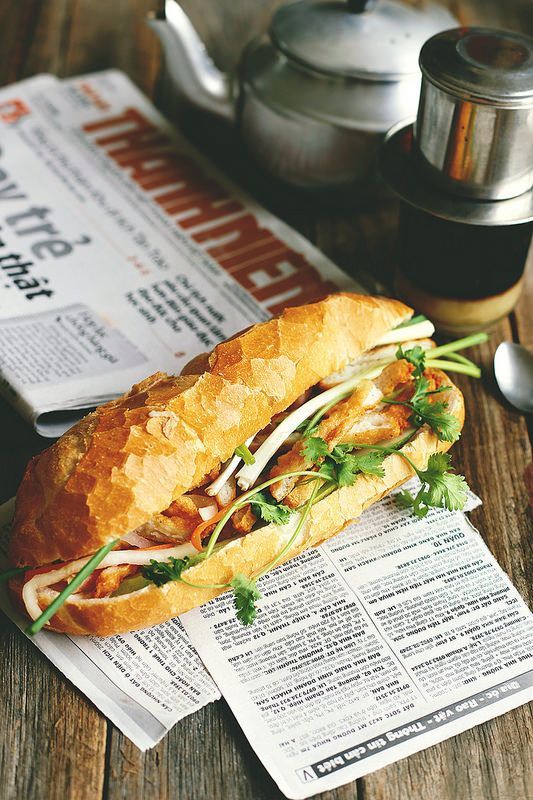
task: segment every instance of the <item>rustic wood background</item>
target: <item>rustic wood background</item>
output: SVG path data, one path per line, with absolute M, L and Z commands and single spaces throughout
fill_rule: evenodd
M 256 758 L 224 701 L 213 704 L 178 724 L 158 747 L 143 755 L 118 732 L 3 616 L 0 622 L 0 683 L 3 687 L 0 711 L 0 796 L 9 800 L 102 799 L 155 800 L 274 800 L 282 796 Z M 397 209 L 393 200 L 359 204 L 343 201 L 334 208 L 274 190 L 248 166 L 226 132 L 203 121 L 197 114 L 171 103 L 162 67 L 158 43 L 144 22 L 147 12 L 158 9 L 158 0 L 0 0 L 0 85 L 45 71 L 67 76 L 112 67 L 123 69 L 158 105 L 180 120 L 186 130 L 214 159 L 280 216 L 299 229 L 350 273 L 361 269 L 385 279 L 391 262 Z M 469 416 L 465 432 L 455 451 L 455 463 L 485 502 L 471 517 L 494 554 L 527 601 L 532 599 L 531 503 L 533 467 L 526 420 L 501 402 L 491 378 L 491 358 L 500 340 L 515 340 L 533 347 L 533 271 L 530 257 L 527 286 L 516 311 L 496 328 L 489 343 L 476 354 L 486 372 L 482 382 L 462 381 Z M 320 796 L 323 800 L 422 800 L 526 800 L 533 797 L 533 733 L 530 708 L 523 707 L 337 790 Z M 273 8 L 280 3 L 271 0 L 181 0 L 219 66 L 231 69 L 247 41 L 266 27 Z M 47 445 L 6 406 L 0 403 L 0 501 L 13 495 L 28 457 Z M 463 24 L 487 24 L 533 33 L 533 0 L 449 0 L 448 4 Z

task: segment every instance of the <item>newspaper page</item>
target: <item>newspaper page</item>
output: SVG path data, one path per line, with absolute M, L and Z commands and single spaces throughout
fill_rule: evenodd
M 339 288 L 359 287 L 306 240 L 241 193 L 187 143 L 123 74 L 112 71 L 63 82 L 45 75 L 0 91 L 1 162 L 0 167 L 0 267 L 3 283 L 0 306 L 0 376 L 4 392 L 44 435 L 56 436 L 76 419 L 75 409 L 86 408 L 125 391 L 133 383 L 158 370 L 176 373 L 194 356 L 249 325 L 280 312 L 287 305 L 311 302 Z
M 142 750 L 155 746 L 179 720 L 221 697 L 218 689 L 202 664 L 179 619 L 175 619 L 153 628 L 105 638 L 61 635 L 46 631 L 37 634 L 30 639 L 64 675 L 93 702 L 96 707 Z M 0 571 L 6 567 L 4 548 L 14 507 L 14 501 L 9 501 L 0 507 Z M 23 632 L 28 623 L 13 607 L 8 598 L 5 585 L 0 584 L 0 608 Z
M 263 764 L 287 798 L 304 798 L 335 788 L 476 725 L 533 699 L 533 616 L 464 514 L 432 510 L 424 520 L 416 519 L 389 498 L 365 511 L 360 521 L 316 550 L 308 551 L 259 581 L 263 598 L 257 623 L 245 629 L 236 621 L 231 599 L 225 595 L 181 617 L 184 627 Z

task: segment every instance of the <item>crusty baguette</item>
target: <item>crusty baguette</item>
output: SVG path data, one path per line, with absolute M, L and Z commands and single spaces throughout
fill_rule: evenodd
M 69 599 L 52 619 L 53 630 L 74 634 L 89 634 L 105 636 L 146 627 L 168 620 L 204 603 L 223 592 L 219 589 L 196 589 L 179 582 L 170 582 L 160 587 L 152 585 L 133 593 L 115 597 L 96 599 Z M 297 541 L 280 563 L 334 536 L 366 509 L 412 476 L 412 470 L 402 456 L 390 455 L 383 462 L 385 473 L 384 478 L 361 474 L 352 486 L 340 488 L 312 507 L 307 520 Z M 250 577 L 275 558 L 285 544 L 290 534 L 288 527 L 271 524 L 250 533 L 240 539 L 230 541 L 207 560 L 186 572 L 186 578 L 190 583 L 205 584 L 228 583 L 238 572 Z M 429 456 L 434 452 L 445 451 L 450 447 L 449 443 L 439 441 L 436 435 L 424 426 L 404 448 L 405 452 L 419 468 L 425 468 Z M 449 411 L 457 417 L 462 428 L 464 420 L 464 406 L 462 394 L 445 375 L 443 384 L 451 387 L 447 397 Z M 22 581 L 12 581 L 11 589 L 14 600 L 20 607 Z M 40 602 L 43 610 L 57 594 L 51 590 L 41 591 Z
M 209 371 L 172 378 L 160 372 L 144 380 L 123 397 L 102 406 L 65 434 L 57 443 L 29 463 L 18 493 L 9 557 L 14 564 L 33 566 L 90 555 L 109 541 L 127 534 L 170 505 L 172 500 L 201 483 L 205 476 L 230 456 L 238 445 L 269 423 L 272 416 L 288 407 L 301 393 L 371 348 L 381 335 L 409 317 L 412 310 L 398 301 L 346 293 L 334 295 L 312 305 L 289 308 L 278 318 L 255 326 L 216 347 L 209 358 Z

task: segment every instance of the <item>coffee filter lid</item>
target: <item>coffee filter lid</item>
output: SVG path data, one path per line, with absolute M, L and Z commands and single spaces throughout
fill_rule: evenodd
M 499 106 L 515 107 L 533 105 L 533 39 L 518 33 L 481 27 L 467 28 L 462 27 L 439 33 L 424 44 L 420 53 L 420 68 L 427 79 L 444 90 L 462 97 Z

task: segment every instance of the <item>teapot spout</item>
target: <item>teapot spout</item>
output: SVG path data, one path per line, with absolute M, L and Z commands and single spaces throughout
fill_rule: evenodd
M 148 19 L 148 24 L 154 29 L 162 44 L 170 77 L 176 89 L 194 105 L 227 120 L 234 120 L 234 105 L 229 77 L 216 67 L 188 17 L 176 0 L 165 0 L 164 15 L 161 19 L 156 15 Z

